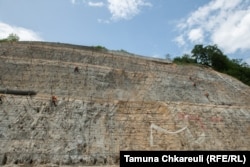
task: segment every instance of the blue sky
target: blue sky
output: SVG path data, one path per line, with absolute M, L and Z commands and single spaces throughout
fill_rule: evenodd
M 166 54 L 170 54 L 172 58 L 178 56 L 189 53 L 195 44 L 217 44 L 220 49 L 231 58 L 242 58 L 250 64 L 250 0 L 0 0 L 0 38 L 5 38 L 11 33 L 16 33 L 23 40 L 45 41 L 67 43 L 82 45 L 93 46 L 100 45 L 112 50 L 118 50 L 122 49 L 132 53 L 147 56 L 164 58 Z

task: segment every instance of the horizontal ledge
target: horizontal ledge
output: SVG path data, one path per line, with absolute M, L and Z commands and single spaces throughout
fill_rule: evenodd
M 34 91 L 24 90 L 11 90 L 7 89 L 5 90 L 0 90 L 0 93 L 5 94 L 21 95 L 25 96 L 26 95 L 35 95 L 38 93 Z

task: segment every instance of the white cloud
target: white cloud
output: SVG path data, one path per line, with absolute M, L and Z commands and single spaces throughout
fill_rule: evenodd
M 111 19 L 115 21 L 117 20 L 126 19 L 126 20 L 130 19 L 136 15 L 140 12 L 140 8 L 146 6 L 152 6 L 152 4 L 148 2 L 145 1 L 147 0 L 108 0 L 108 8 L 112 16 Z
M 193 29 L 189 31 L 188 36 L 188 37 L 190 41 L 198 43 L 202 43 L 203 41 L 203 30 L 200 28 L 195 28 L 197 29 Z
M 70 0 L 72 4 L 75 4 L 76 2 L 76 0 Z
M 183 19 L 177 26 L 181 33 L 175 40 L 179 45 L 188 44 L 192 44 L 192 46 L 198 42 L 198 43 L 206 41 L 208 43 L 216 44 L 227 54 L 234 53 L 238 51 L 243 51 L 250 50 L 250 32 L 249 34 L 250 26 L 250 0 L 212 0 L 207 4 L 199 8 L 195 11 L 190 14 L 188 18 Z
M 0 23 L 0 39 L 2 39 L 8 37 L 9 34 L 13 33 L 18 35 L 20 39 L 20 41 L 40 41 L 44 40 L 38 35 L 39 34 L 33 31 L 22 27 L 20 27 L 12 26 L 8 24 L 1 22 Z
M 103 7 L 104 5 L 104 3 L 102 2 L 90 2 L 92 1 L 88 2 L 88 5 L 92 7 Z
M 239 11 L 231 15 L 229 20 L 227 20 L 216 29 L 216 34 L 214 33 L 212 34 L 211 39 L 214 43 L 217 43 L 229 53 L 233 53 L 239 50 L 245 51 L 246 50 L 250 50 L 250 32 L 249 34 L 250 26 L 250 10 L 248 11 Z
M 132 19 L 132 18 L 140 13 L 143 7 L 150 7 L 153 5 L 147 0 L 105 0 L 107 1 L 101 0 L 83 0 L 83 3 L 91 7 L 106 7 L 110 13 L 111 15 L 112 16 L 108 19 L 98 19 L 98 22 L 101 23 L 109 23 L 113 21 L 126 20 Z M 71 3 L 75 4 L 77 0 L 71 0 Z
M 71 4 L 76 5 L 82 4 L 81 3 L 81 2 L 86 3 L 88 3 L 86 1 L 88 0 L 70 0 Z
M 110 20 L 97 19 L 98 23 L 100 23 L 109 24 L 110 22 Z
M 186 43 L 183 36 L 181 35 L 178 36 L 173 40 L 178 43 L 179 46 L 184 46 Z
M 153 54 L 152 57 L 155 58 L 162 58 L 162 56 L 158 54 Z

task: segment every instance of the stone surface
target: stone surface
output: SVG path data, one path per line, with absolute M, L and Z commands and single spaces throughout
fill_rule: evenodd
M 0 90 L 30 90 L 38 92 L 36 96 L 21 96 L 5 94 L 0 105 L 0 165 L 13 166 L 119 166 L 119 150 L 250 150 L 250 88 L 237 80 L 231 77 L 201 66 L 179 66 L 165 60 L 149 58 L 111 51 L 99 51 L 95 48 L 55 43 L 29 42 L 20 42 L 16 43 L 0 43 Z M 57 96 L 57 106 L 52 105 L 51 95 Z M 77 65 L 79 69 L 79 73 L 73 71 Z

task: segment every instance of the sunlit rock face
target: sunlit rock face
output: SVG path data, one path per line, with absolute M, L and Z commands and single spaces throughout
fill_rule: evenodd
M 55 43 L 29 42 L 20 42 L 16 43 L 0 43 L 0 89 L 1 93 L 0 110 L 0 166 L 20 166 L 24 165 L 43 166 L 75 166 L 102 166 L 106 165 L 119 166 L 119 150 L 250 150 L 250 88 L 239 81 L 231 77 L 201 66 L 179 66 L 165 60 L 144 57 L 122 52 L 103 50 L 93 47 L 79 46 Z M 36 95 L 20 95 L 20 91 L 25 92 L 34 91 Z M 53 103 L 52 96 L 57 97 Z M 19 94 L 12 93 L 19 91 Z

